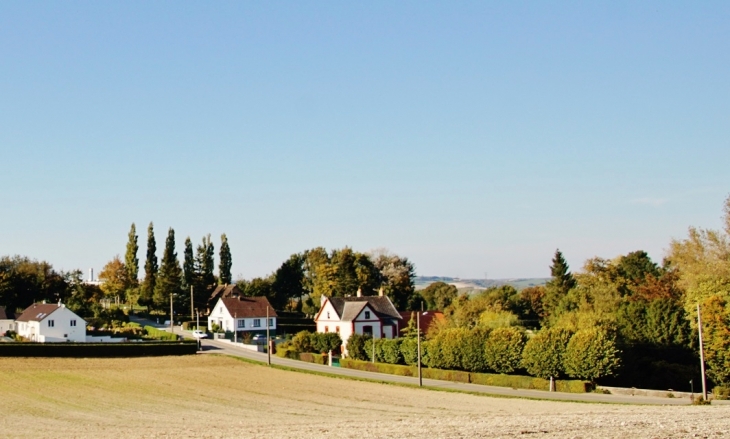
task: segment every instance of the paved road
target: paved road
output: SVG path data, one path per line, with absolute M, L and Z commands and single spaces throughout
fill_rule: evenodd
M 423 385 L 431 388 L 446 389 L 512 397 L 550 399 L 558 401 L 571 401 L 603 403 L 668 405 L 688 405 L 690 400 L 683 398 L 667 398 L 643 396 L 611 395 L 592 393 L 573 393 L 553 392 L 480 385 L 428 379 L 423 379 Z M 298 369 L 377 381 L 418 385 L 418 378 L 408 377 L 343 368 L 326 366 L 283 358 L 271 355 L 271 364 Z M 202 343 L 202 349 L 201 354 L 222 354 L 245 358 L 267 364 L 267 354 L 252 351 L 235 346 L 231 342 L 204 339 Z M 165 330 L 170 328 L 141 319 L 133 319 L 139 323 L 148 324 Z M 184 337 L 191 338 L 190 332 L 181 330 L 180 326 L 175 326 L 174 332 Z M 712 404 L 725 403 L 725 401 L 716 401 Z

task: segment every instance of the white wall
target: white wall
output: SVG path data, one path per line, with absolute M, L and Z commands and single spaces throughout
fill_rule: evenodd
M 259 331 L 266 330 L 266 316 L 245 318 L 234 318 L 223 304 L 220 298 L 218 302 L 211 312 L 208 319 L 208 329 L 212 331 L 212 324 L 214 323 L 219 324 L 224 331 L 236 331 L 240 332 L 245 331 Z M 275 330 L 277 326 L 276 317 L 270 317 L 272 325 L 268 328 L 271 330 Z M 259 318 L 260 322 L 260 327 L 254 327 L 254 320 Z M 243 321 L 245 326 L 241 328 L 238 327 L 238 322 Z
M 18 330 L 18 334 L 33 341 L 42 342 L 86 342 L 86 322 L 63 305 L 51 313 L 41 321 L 17 322 Z M 76 321 L 76 326 L 71 326 L 72 321 Z M 49 325 L 52 320 L 53 326 Z
M 16 331 L 17 333 L 15 321 L 13 320 L 0 320 L 0 336 L 2 336 L 9 330 Z

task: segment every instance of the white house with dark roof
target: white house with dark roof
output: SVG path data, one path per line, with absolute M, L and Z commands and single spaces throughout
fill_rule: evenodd
M 17 334 L 32 341 L 41 342 L 86 342 L 86 321 L 67 308 L 59 300 L 58 304 L 35 303 L 29 307 L 16 319 Z
M 392 339 L 398 337 L 401 317 L 395 307 L 387 296 L 383 295 L 382 289 L 379 296 L 362 296 L 360 289 L 356 297 L 327 297 L 323 296 L 321 308 L 315 319 L 318 332 L 322 333 L 335 332 L 339 334 L 343 342 L 343 353 L 346 353 L 347 340 L 354 333 L 362 335 L 370 335 L 374 338 L 383 338 Z
M 225 331 L 238 332 L 265 332 L 267 328 L 267 323 L 270 331 L 274 334 L 278 325 L 276 325 L 277 315 L 266 297 L 249 297 L 233 296 L 219 298 L 213 307 L 208 317 L 208 329 L 212 331 L 212 324 L 216 324 Z M 268 323 L 267 320 L 267 308 L 268 310 Z

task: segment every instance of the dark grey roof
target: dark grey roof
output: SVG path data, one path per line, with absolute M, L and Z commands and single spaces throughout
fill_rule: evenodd
M 234 284 L 229 284 L 227 285 L 218 285 L 211 294 L 211 295 L 208 301 L 209 304 L 214 305 L 216 301 L 220 298 L 238 297 L 243 295 L 239 288 Z
M 0 306 L 0 320 L 14 320 L 15 318 L 14 314 L 10 312 L 7 312 L 4 307 Z
M 345 320 L 343 315 L 347 310 L 348 317 L 351 313 L 351 307 L 345 308 L 345 303 L 351 303 L 364 302 L 370 305 L 378 317 L 383 318 L 401 319 L 400 315 L 390 300 L 387 296 L 364 296 L 362 297 L 332 297 L 328 299 L 341 319 Z M 363 309 L 360 307 L 353 308 L 353 310 L 359 308 L 358 312 Z

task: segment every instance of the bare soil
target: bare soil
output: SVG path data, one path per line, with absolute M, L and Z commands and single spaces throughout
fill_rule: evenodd
M 579 438 L 622 438 L 626 437 L 671 438 L 699 437 L 710 438 L 730 437 L 730 406 L 641 406 L 570 403 L 500 398 L 419 389 L 325 377 L 268 368 L 221 356 L 199 355 L 195 356 L 130 359 L 24 359 L 0 358 L 0 437 L 25 438 L 53 437 L 148 438 L 196 437 L 205 438 L 477 438 L 490 437 Z

